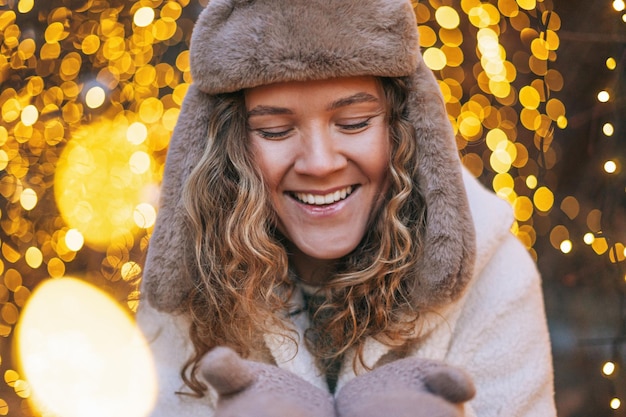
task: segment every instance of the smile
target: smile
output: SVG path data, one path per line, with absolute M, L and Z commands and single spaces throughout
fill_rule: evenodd
M 323 195 L 316 195 L 309 193 L 300 193 L 296 192 L 291 194 L 299 201 L 305 204 L 322 206 L 320 205 L 327 205 L 332 204 L 345 199 L 354 191 L 355 187 L 349 186 L 331 193 Z

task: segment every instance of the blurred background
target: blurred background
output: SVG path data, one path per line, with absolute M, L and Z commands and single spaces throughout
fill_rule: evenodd
M 425 60 L 438 76 L 462 160 L 472 173 L 513 207 L 516 221 L 512 229 L 537 261 L 543 276 L 546 305 L 554 356 L 558 417 L 626 416 L 626 377 L 622 358 L 626 336 L 626 216 L 626 69 L 626 6 L 622 0 L 425 0 L 414 2 Z M 91 284 L 114 300 L 116 306 L 131 315 L 136 310 L 144 256 L 158 209 L 159 187 L 169 139 L 190 81 L 188 50 L 192 24 L 208 0 L 0 0 L 0 415 L 19 416 L 53 415 L 34 408 L 32 386 L 17 362 L 15 348 L 20 320 L 32 295 L 39 284 L 70 276 Z M 59 308 L 50 295 L 44 310 L 52 316 Z M 72 311 L 79 318 L 90 305 Z

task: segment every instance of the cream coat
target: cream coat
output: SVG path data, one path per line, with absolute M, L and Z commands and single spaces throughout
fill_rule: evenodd
M 460 299 L 435 312 L 425 315 L 418 330 L 425 336 L 422 343 L 415 346 L 412 355 L 441 360 L 465 369 L 473 378 L 477 387 L 477 396 L 466 405 L 466 416 L 471 417 L 551 417 L 556 415 L 553 397 L 553 378 L 552 361 L 539 275 L 534 263 L 523 246 L 509 231 L 512 220 L 511 209 L 507 204 L 485 189 L 468 173 L 464 171 L 464 181 L 476 230 L 477 251 L 473 277 Z M 185 388 L 180 377 L 180 370 L 192 351 L 187 334 L 188 323 L 184 316 L 158 312 L 145 302 L 140 305 L 137 320 L 151 344 L 159 380 L 159 395 L 152 417 L 208 417 L 212 415 L 210 398 L 197 399 L 175 393 Z M 302 344 L 295 355 L 293 347 L 280 338 L 267 336 L 266 343 L 278 365 L 295 373 L 319 387 L 325 387 L 324 379 L 317 372 L 311 356 Z M 366 347 L 365 358 L 368 365 L 374 365 L 389 349 L 371 339 Z M 341 373 L 338 388 L 354 377 L 352 366 L 345 366 Z M 294 319 L 294 325 L 301 335 L 306 326 L 306 318 L 301 316 Z M 348 357 L 346 363 L 353 363 Z

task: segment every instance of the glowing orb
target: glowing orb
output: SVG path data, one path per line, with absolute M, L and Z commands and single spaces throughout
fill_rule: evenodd
M 150 162 L 150 157 L 127 140 L 128 126 L 106 121 L 100 121 L 84 127 L 75 133 L 64 149 L 59 159 L 55 176 L 55 197 L 62 216 L 69 227 L 80 232 L 87 246 L 100 250 L 104 250 L 123 236 L 139 233 L 139 229 L 135 222 L 135 208 L 142 203 L 145 189 L 155 183 L 155 167 Z
M 151 411 L 156 399 L 156 377 L 149 348 L 140 331 L 135 327 L 131 318 L 110 298 L 99 290 L 77 279 L 69 278 L 60 278 L 47 281 L 35 290 L 25 307 L 17 328 L 17 352 L 22 371 L 32 390 L 32 399 L 43 414 L 50 413 L 62 417 L 108 417 L 112 416 L 143 417 Z

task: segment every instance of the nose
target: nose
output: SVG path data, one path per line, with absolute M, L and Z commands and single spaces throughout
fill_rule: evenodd
M 294 170 L 299 174 L 320 177 L 326 176 L 338 171 L 346 167 L 348 160 L 346 156 L 342 151 L 338 142 L 329 132 L 322 129 L 313 129 L 302 136 L 301 145 L 294 164 Z

